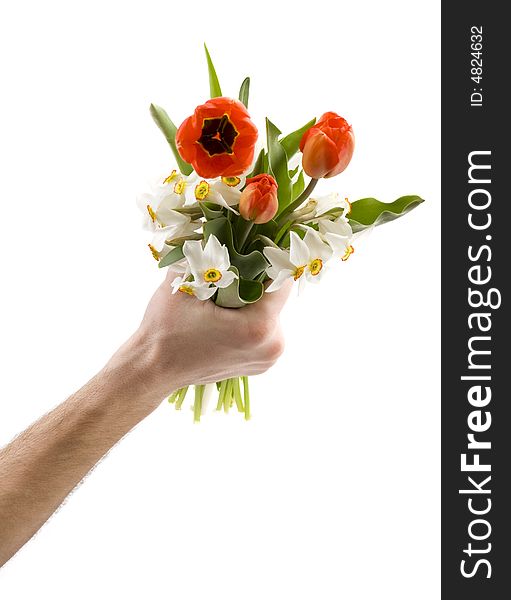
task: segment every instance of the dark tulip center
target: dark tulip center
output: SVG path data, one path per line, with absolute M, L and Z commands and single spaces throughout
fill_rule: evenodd
M 202 129 L 201 136 L 198 142 L 210 156 L 222 154 L 233 154 L 232 148 L 238 133 L 232 122 L 229 120 L 228 116 L 224 114 L 221 118 L 214 118 L 204 119 Z

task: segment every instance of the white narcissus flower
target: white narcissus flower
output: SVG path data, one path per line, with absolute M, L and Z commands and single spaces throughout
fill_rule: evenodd
M 186 179 L 174 169 L 169 175 L 161 177 L 151 184 L 151 192 L 140 194 L 137 198 L 137 203 L 144 217 L 143 225 L 146 230 L 153 231 L 158 226 L 164 227 L 176 222 L 176 209 L 183 208 L 185 200 L 184 189 L 182 182 Z
M 238 276 L 228 269 L 231 267 L 227 246 L 221 244 L 214 235 L 210 235 L 204 247 L 202 241 L 188 240 L 183 245 L 183 252 L 188 264 L 187 270 L 182 277 L 178 277 L 172 282 L 173 292 L 181 291 L 195 296 L 202 301 L 209 298 L 220 288 L 227 288 Z M 192 281 L 187 281 L 190 275 L 194 276 Z
M 351 244 L 353 237 L 353 231 L 347 219 L 342 216 L 333 221 L 324 219 L 319 220 L 319 230 L 322 236 L 332 249 L 335 256 L 339 257 L 345 262 L 355 250 Z
M 244 186 L 246 178 L 244 176 L 240 177 L 220 177 L 213 179 L 205 179 L 201 178 L 197 175 L 192 179 L 190 179 L 189 183 L 186 187 L 185 194 L 188 202 L 198 202 L 205 201 L 213 203 L 228 209 L 236 214 L 240 214 L 231 207 L 239 204 L 239 199 L 241 195 L 241 188 Z
M 344 217 L 351 211 L 351 205 L 347 198 L 342 198 L 340 194 L 334 192 L 325 196 L 317 198 L 312 198 L 308 201 L 314 211 L 314 220 L 319 220 L 326 213 L 335 208 L 340 208 L 344 210 L 342 216 Z
M 290 232 L 290 251 L 266 246 L 263 251 L 271 266 L 267 268 L 267 274 L 273 281 L 266 291 L 271 292 L 278 290 L 287 279 L 302 280 L 303 275 L 308 281 L 317 282 L 320 278 L 324 265 L 332 255 L 332 249 L 323 241 L 318 233 L 313 228 L 307 228 L 303 241 L 294 231 Z
M 153 185 L 150 193 L 140 194 L 137 198 L 137 203 L 144 216 L 143 227 L 154 234 L 149 247 L 155 259 L 160 260 L 172 249 L 166 242 L 170 242 L 174 239 L 194 234 L 201 225 L 200 221 L 192 221 L 189 215 L 183 214 L 177 211 L 185 205 L 184 186 L 186 179 L 174 169 L 167 177 L 162 177 Z

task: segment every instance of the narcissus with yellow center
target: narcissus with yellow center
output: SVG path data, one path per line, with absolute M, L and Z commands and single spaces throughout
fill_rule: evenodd
M 316 276 L 319 274 L 323 267 L 323 262 L 320 258 L 312 260 L 309 264 L 309 269 L 312 276 Z
M 159 260 L 167 253 L 166 243 L 174 239 L 191 235 L 201 226 L 200 222 L 191 221 L 190 216 L 179 212 L 184 205 L 185 199 L 184 195 L 175 193 L 175 182 L 185 178 L 174 169 L 170 175 L 159 177 L 151 187 L 151 191 L 138 196 L 137 203 L 143 215 L 143 227 L 152 233 L 153 237 L 150 244 L 151 253 Z
M 334 256 L 338 257 L 345 261 L 354 251 L 351 245 L 353 238 L 353 231 L 348 221 L 344 215 L 334 220 L 321 219 L 318 223 L 319 227 L 319 231 L 323 239 L 329 244 L 332 249 Z
M 206 179 L 200 178 L 195 174 L 188 179 L 185 191 L 185 198 L 189 203 L 200 202 L 210 202 L 228 209 L 236 214 L 239 214 L 233 207 L 239 204 L 241 193 L 241 189 L 245 184 L 245 177 L 220 177 L 212 179 Z
M 266 272 L 273 281 L 266 291 L 271 292 L 278 290 L 288 278 L 301 283 L 305 279 L 309 281 L 318 281 L 323 271 L 323 266 L 332 255 L 332 250 L 321 238 L 317 231 L 309 227 L 304 227 L 305 233 L 303 241 L 295 231 L 290 231 L 290 251 L 279 248 L 267 247 L 262 251 L 271 264 Z
M 196 297 L 202 300 L 209 298 L 220 288 L 227 288 L 238 276 L 229 270 L 230 266 L 229 254 L 226 246 L 221 244 L 215 235 L 210 235 L 205 245 L 200 240 L 188 240 L 183 245 L 183 253 L 187 262 L 187 270 L 183 277 L 178 278 L 171 284 L 175 293 L 182 285 L 191 286 Z M 194 280 L 187 281 L 192 275 Z
M 217 269 L 211 268 L 213 269 L 208 269 L 204 274 L 204 281 L 208 282 L 209 283 L 214 283 L 218 281 L 222 278 L 222 273 Z

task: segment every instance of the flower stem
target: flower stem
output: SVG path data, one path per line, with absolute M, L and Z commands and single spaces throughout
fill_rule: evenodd
M 290 228 L 292 224 L 292 221 L 288 221 L 284 223 L 284 224 L 281 228 L 277 234 L 275 238 L 275 244 L 278 246 L 279 243 L 284 237 Z
M 279 224 L 283 223 L 283 219 L 301 205 L 310 195 L 313 191 L 315 187 L 319 180 L 312 178 L 307 186 L 297 199 L 287 206 L 278 217 L 278 222 Z
M 222 409 L 223 405 L 226 388 L 228 380 L 222 380 L 220 384 L 219 395 L 216 410 L 219 411 Z
M 250 418 L 250 403 L 249 384 L 248 377 L 243 375 L 242 379 L 243 383 L 244 395 L 244 406 L 245 420 L 249 420 Z
M 168 400 L 169 403 L 174 403 L 176 400 L 179 394 L 180 390 L 178 389 L 169 396 L 167 400 Z
M 182 405 L 185 398 L 188 390 L 188 386 L 187 386 L 180 389 L 176 400 L 175 405 L 176 410 L 181 410 Z
M 198 423 L 200 420 L 202 409 L 202 401 L 204 393 L 205 387 L 204 385 L 196 385 L 195 388 L 194 411 L 194 422 Z
M 241 394 L 240 385 L 240 381 L 239 377 L 237 377 L 232 380 L 233 382 L 234 400 L 235 398 L 236 405 L 239 412 L 244 413 L 244 409 L 243 402 Z

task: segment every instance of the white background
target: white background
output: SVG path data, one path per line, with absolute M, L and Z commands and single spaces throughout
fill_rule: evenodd
M 420 193 L 428 202 L 403 219 L 375 231 L 346 264 L 341 264 L 318 286 L 291 300 L 283 315 L 288 348 L 276 368 L 253 381 L 253 421 L 214 414 L 195 427 L 187 410 L 177 414 L 165 403 L 121 442 L 31 542 L 0 571 L 0 597 L 5 600 L 86 598 L 275 599 L 286 598 L 428 600 L 439 597 L 439 2 L 371 1 L 294 3 L 270 2 L 47 2 L 4 2 L 0 13 L 1 93 L 0 100 L 0 201 L 1 319 L 0 445 L 63 399 L 95 373 L 138 324 L 147 301 L 163 275 L 147 252 L 134 199 L 147 178 L 170 165 L 170 151 L 147 111 L 150 101 L 163 105 L 178 123 L 208 96 L 208 85 L 202 43 L 207 40 L 226 95 L 235 95 L 244 76 L 252 75 L 250 110 L 261 131 L 266 114 L 286 133 L 328 109 L 339 112 L 353 124 L 357 141 L 355 157 L 344 175 L 323 184 L 322 191 L 336 190 L 352 199 L 373 195 L 388 202 L 404 194 Z

